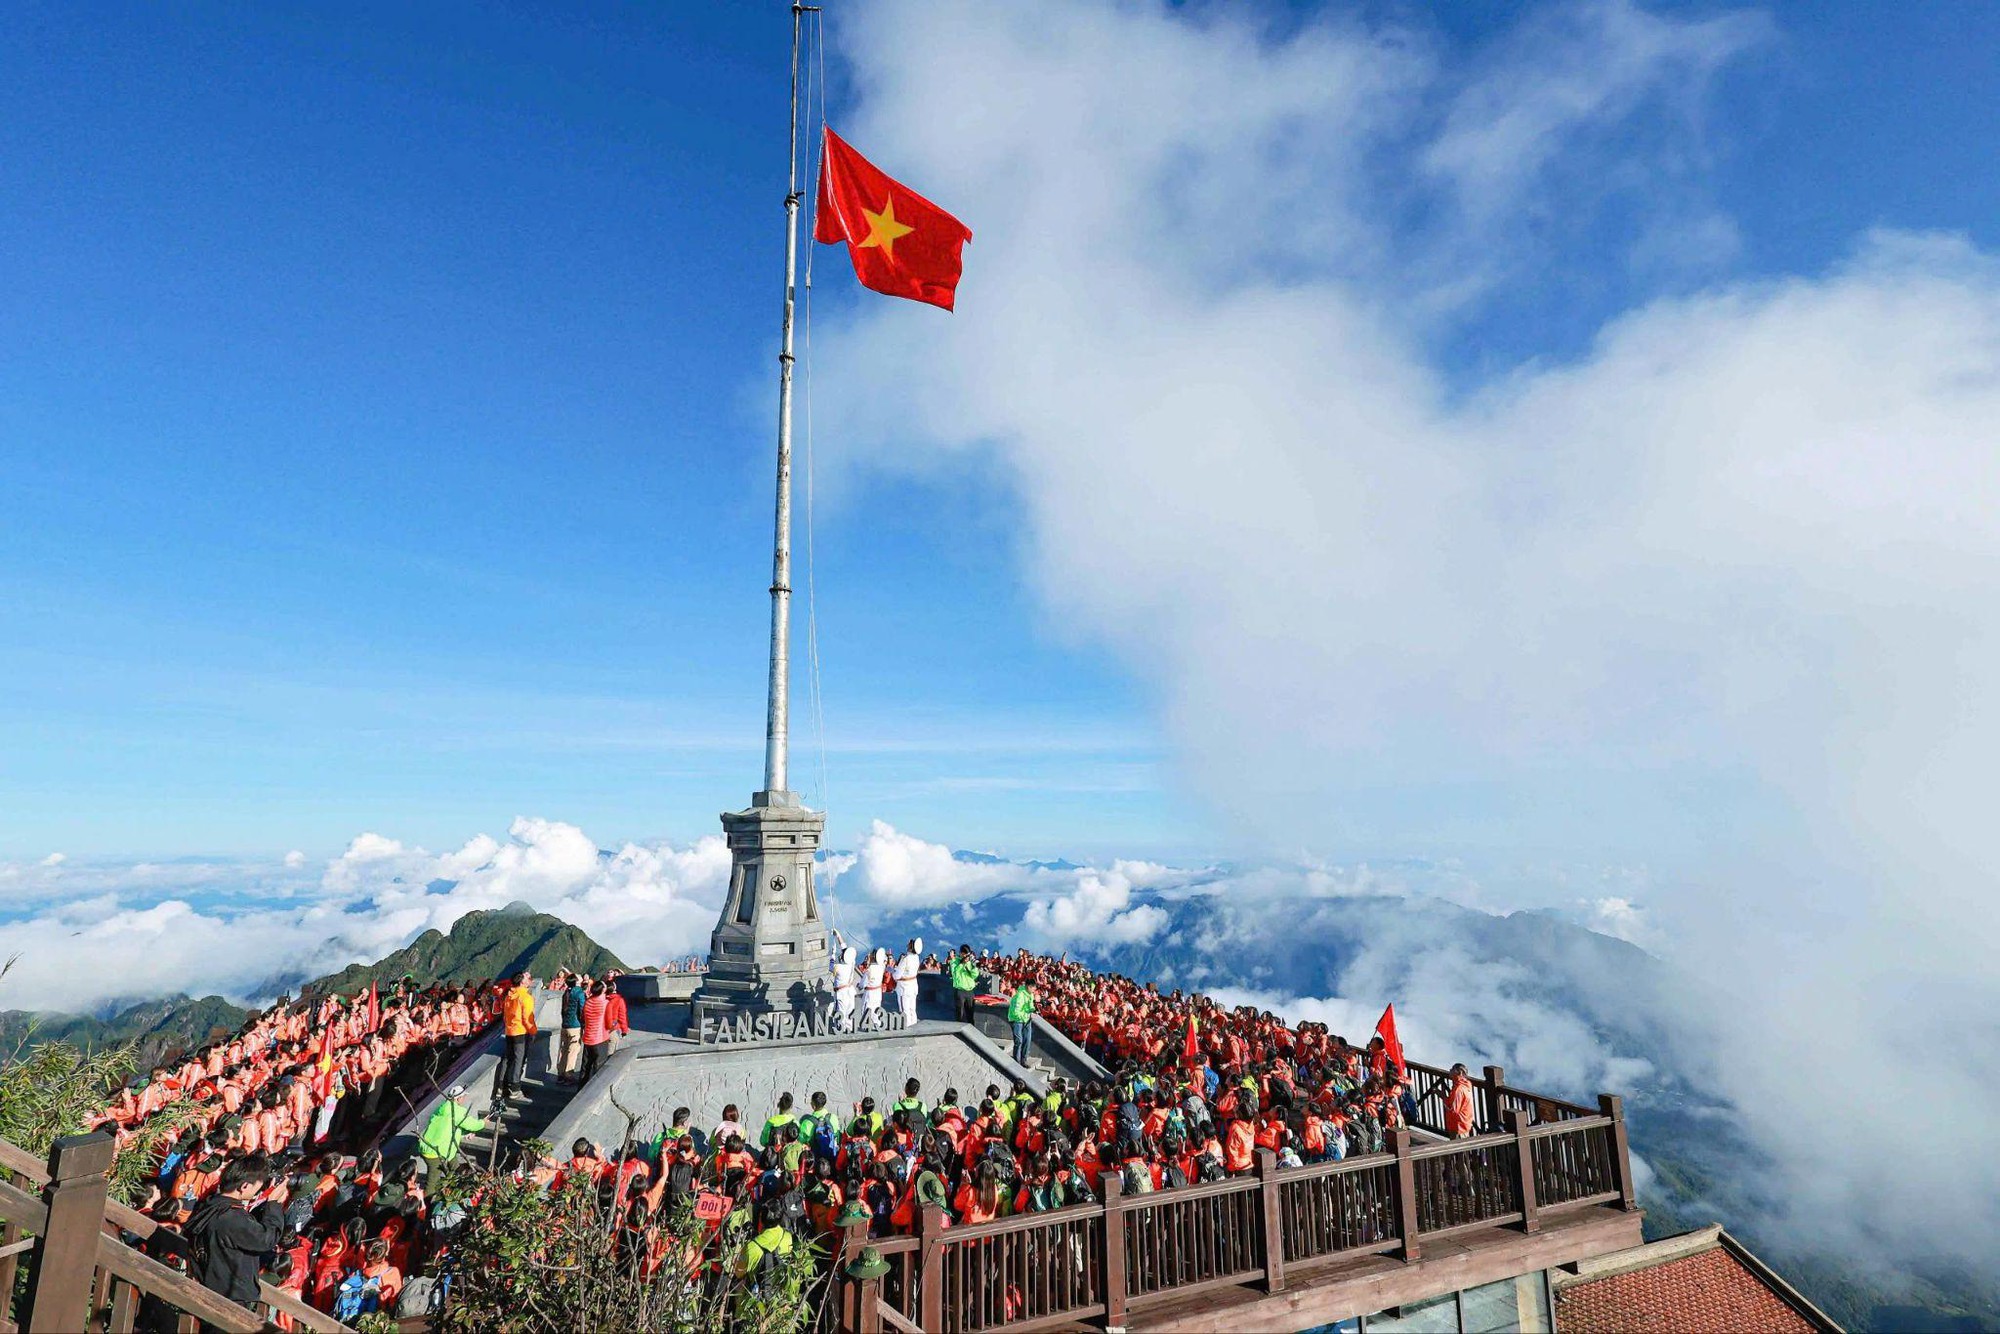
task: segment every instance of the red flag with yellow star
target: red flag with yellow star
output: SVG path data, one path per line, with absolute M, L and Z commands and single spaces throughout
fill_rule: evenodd
M 961 250 L 973 235 L 958 219 L 881 172 L 829 128 L 824 131 L 814 238 L 821 243 L 846 243 L 859 281 L 871 290 L 952 309 L 962 267 Z

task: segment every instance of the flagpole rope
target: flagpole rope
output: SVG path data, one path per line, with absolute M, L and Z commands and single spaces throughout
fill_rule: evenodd
M 811 239 L 816 228 L 818 190 L 814 188 L 808 208 L 808 242 L 804 281 L 805 295 L 802 333 L 806 483 L 806 566 L 808 605 L 807 628 L 810 702 L 813 712 L 819 774 L 819 804 L 823 814 L 830 811 L 820 651 L 817 637 L 816 566 L 814 523 L 815 462 L 812 378 L 812 322 L 813 278 L 817 244 Z M 824 13 L 814 12 L 810 30 L 812 56 L 807 65 L 808 89 L 804 114 L 809 128 L 825 129 Z M 815 155 L 823 134 L 807 134 L 805 152 L 807 179 L 816 182 Z

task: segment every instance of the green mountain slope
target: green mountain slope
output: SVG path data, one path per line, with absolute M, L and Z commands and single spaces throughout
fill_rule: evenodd
M 543 979 L 562 966 L 595 974 L 625 965 L 580 929 L 553 916 L 537 912 L 522 902 L 497 910 L 472 912 L 458 919 L 449 934 L 428 930 L 406 947 L 373 964 L 356 964 L 306 984 L 306 990 L 352 992 L 374 980 L 386 985 L 410 974 L 421 984 L 436 981 L 470 982 L 508 976 L 524 968 Z
M 0 1058 L 24 1043 L 62 1041 L 88 1050 L 131 1042 L 140 1043 L 142 1061 L 171 1049 L 197 1044 L 218 1030 L 230 1031 L 240 1026 L 248 1012 L 215 994 L 196 999 L 180 995 L 137 1003 L 106 1018 L 14 1010 L 0 1012 Z

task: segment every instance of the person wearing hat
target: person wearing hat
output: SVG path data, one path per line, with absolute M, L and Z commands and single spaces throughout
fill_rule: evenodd
M 897 999 L 904 1027 L 914 1026 L 918 1020 L 918 1002 L 919 976 L 922 965 L 923 943 L 922 938 L 914 938 L 909 941 L 905 954 L 898 959 L 895 967 Z
M 838 1029 L 849 1032 L 853 1027 L 858 981 L 858 974 L 855 948 L 844 943 L 836 930 L 835 937 L 841 948 L 832 965 L 833 982 L 836 1001 Z
M 474 1114 L 465 1104 L 467 1090 L 463 1084 L 455 1084 L 446 1090 L 444 1098 L 432 1113 L 419 1140 L 418 1153 L 423 1159 L 428 1172 L 433 1172 L 440 1164 L 456 1158 L 466 1135 L 486 1128 L 488 1122 Z

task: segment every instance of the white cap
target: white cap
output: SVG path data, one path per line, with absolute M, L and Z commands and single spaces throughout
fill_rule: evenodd
M 465 1095 L 467 1091 L 466 1087 L 462 1084 L 454 1084 L 445 1090 L 445 1096 L 449 1099 L 456 1099 Z

